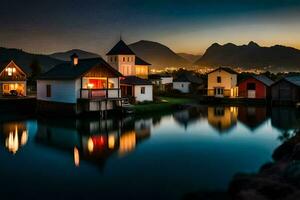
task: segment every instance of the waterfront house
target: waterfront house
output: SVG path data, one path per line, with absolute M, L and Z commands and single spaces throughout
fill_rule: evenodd
M 173 82 L 173 88 L 174 90 L 178 90 L 182 93 L 188 93 L 201 90 L 202 89 L 204 89 L 204 81 L 199 77 L 194 74 L 190 73 L 182 73 L 175 78 Z
M 173 81 L 173 77 L 171 75 L 157 74 L 151 74 L 150 76 L 149 74 L 149 79 L 152 83 L 153 84 L 155 89 L 154 90 L 158 92 L 164 92 L 172 88 Z
M 239 96 L 239 97 L 248 98 L 265 99 L 269 99 L 271 95 L 271 86 L 273 83 L 273 81 L 267 77 L 262 75 L 258 76 L 251 76 L 241 81 L 238 86 Z
M 136 76 L 126 76 L 122 78 L 120 82 L 121 83 L 121 87 L 122 97 L 128 97 L 128 98 L 132 97 L 135 99 L 132 101 L 136 102 L 153 101 L 153 86 L 150 80 L 140 78 Z
M 8 61 L 10 62 L 0 63 L 0 96 L 26 96 L 27 85 L 26 81 L 27 79 L 27 75 L 24 70 L 13 61 Z
M 237 72 L 228 67 L 220 67 L 208 73 L 208 89 L 207 94 L 208 96 L 223 97 L 236 97 L 238 96 L 237 77 Z
M 271 90 L 272 102 L 276 104 L 292 104 L 299 103 L 300 101 L 300 76 L 293 76 L 291 77 L 286 77 L 276 82 L 271 86 Z
M 83 112 L 111 110 L 117 107 L 121 102 L 120 79 L 122 75 L 101 58 L 85 59 L 79 60 L 77 55 L 72 55 L 71 62 L 65 62 L 56 66 L 49 71 L 40 76 L 37 81 L 37 90 L 38 110 L 43 111 L 58 111 L 66 113 L 70 113 L 79 114 Z
M 122 89 L 122 94 L 132 97 L 136 102 L 149 101 L 153 101 L 153 87 L 152 82 L 148 81 L 149 69 L 150 64 L 145 61 L 137 56 L 122 39 L 107 53 L 107 62 L 124 76 L 125 76 L 125 79 L 121 81 Z

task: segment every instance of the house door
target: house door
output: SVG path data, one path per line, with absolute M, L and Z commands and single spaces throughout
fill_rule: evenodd
M 256 91 L 254 90 L 248 90 L 248 98 L 256 98 Z
M 247 94 L 248 92 L 247 97 L 250 98 L 255 98 L 256 96 L 256 84 L 254 83 L 247 83 Z
M 224 88 L 215 88 L 215 96 L 218 97 L 223 97 L 224 93 Z

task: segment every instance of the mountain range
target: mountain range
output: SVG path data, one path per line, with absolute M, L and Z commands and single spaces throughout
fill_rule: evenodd
M 130 44 L 129 46 L 139 57 L 152 64 L 151 68 L 158 68 L 163 69 L 166 67 L 173 67 L 178 68 L 183 67 L 188 68 L 192 66 L 204 67 L 214 67 L 223 66 L 240 67 L 243 69 L 262 69 L 275 72 L 282 71 L 300 71 L 300 50 L 290 47 L 278 45 L 267 47 L 263 47 L 254 42 L 250 42 L 249 44 L 240 46 L 230 43 L 223 45 L 216 43 L 212 44 L 202 56 L 183 53 L 176 54 L 175 52 L 166 46 L 156 42 L 142 40 L 138 42 Z M 36 59 L 42 67 L 42 71 L 47 71 L 59 63 L 70 60 L 70 56 L 75 52 L 81 58 L 89 58 L 100 57 L 100 55 L 78 49 L 74 49 L 69 51 L 55 53 L 48 55 L 36 54 L 28 53 L 20 49 L 6 48 L 0 47 L 0 63 L 13 60 L 18 64 L 23 67 L 26 72 L 30 72 L 30 64 Z
M 240 46 L 230 43 L 222 45 L 215 43 L 208 48 L 202 57 L 195 62 L 195 65 L 202 66 L 214 67 L 223 66 L 240 67 L 244 69 L 256 68 L 257 69 L 263 69 L 273 71 L 291 71 L 300 70 L 300 50 L 290 47 L 283 46 L 279 45 L 268 47 L 261 47 L 256 43 L 250 41 L 248 45 L 240 45 Z
M 70 61 L 70 58 L 72 54 L 77 54 L 81 59 L 96 58 L 101 57 L 100 55 L 93 53 L 78 49 L 74 49 L 64 52 L 59 52 L 51 54 L 49 56 L 56 59 L 66 61 Z

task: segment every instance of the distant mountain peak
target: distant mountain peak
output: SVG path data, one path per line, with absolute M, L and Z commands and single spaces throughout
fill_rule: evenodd
M 258 44 L 253 41 L 250 41 L 248 44 L 249 47 L 260 47 Z

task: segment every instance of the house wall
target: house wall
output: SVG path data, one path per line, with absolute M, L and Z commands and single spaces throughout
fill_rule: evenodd
M 183 93 L 189 93 L 190 91 L 190 87 L 189 89 L 190 85 L 190 82 L 173 82 L 173 89 L 175 89 L 181 91 Z
M 224 88 L 224 96 L 231 96 L 231 89 L 237 86 L 237 75 L 235 74 L 231 74 L 223 70 L 218 70 L 208 74 L 208 96 L 214 96 L 214 88 L 218 87 L 223 88 Z M 221 83 L 218 83 L 217 81 L 217 77 L 220 76 L 221 78 Z
M 109 55 L 107 58 L 107 62 L 113 67 L 116 69 L 125 76 L 135 75 L 135 55 Z M 116 57 L 116 61 L 115 59 Z M 124 61 L 123 59 L 124 57 Z
M 135 65 L 135 75 L 138 77 L 142 78 L 146 78 L 146 79 L 148 78 L 149 70 L 149 66 L 145 65 Z
M 79 97 L 80 93 L 80 80 L 65 80 L 61 81 L 55 80 L 38 80 L 37 83 L 37 100 L 66 103 L 77 103 L 77 98 Z M 47 91 L 46 89 L 47 85 L 51 85 L 51 97 L 47 97 Z
M 298 87 L 292 84 L 287 81 L 283 80 L 280 81 L 271 86 L 271 91 L 272 101 L 282 101 L 299 102 L 300 100 L 300 87 Z
M 135 85 L 134 88 L 134 96 L 136 101 L 138 102 L 149 101 L 153 101 L 153 85 Z M 141 94 L 141 88 L 144 87 L 145 87 L 145 94 Z
M 173 77 L 162 77 L 161 80 L 161 84 L 168 84 L 173 83 Z
M 256 79 L 251 77 L 252 78 L 249 78 L 240 83 L 238 87 L 239 87 L 239 97 L 241 97 L 248 98 L 248 94 L 247 85 L 249 83 L 255 83 L 256 87 L 255 94 L 255 98 L 259 98 L 262 99 L 267 98 L 267 93 L 268 87 L 261 82 L 257 80 Z

